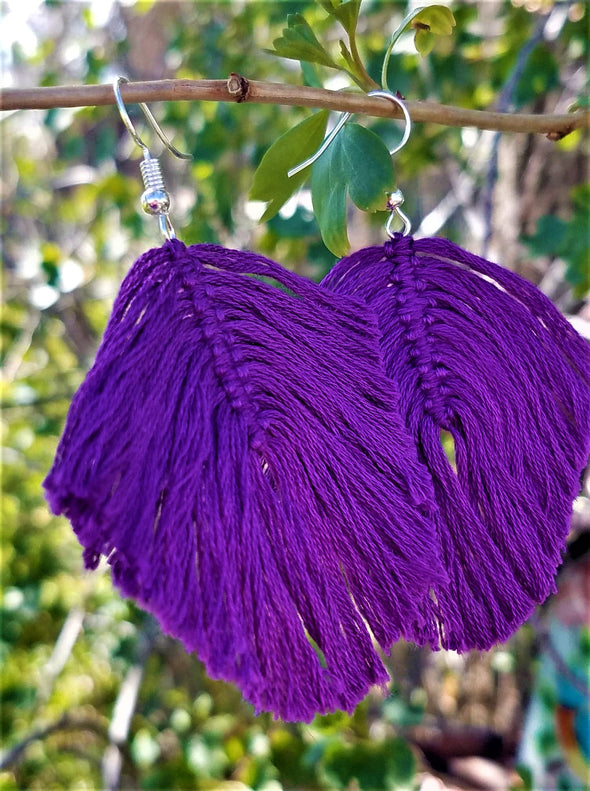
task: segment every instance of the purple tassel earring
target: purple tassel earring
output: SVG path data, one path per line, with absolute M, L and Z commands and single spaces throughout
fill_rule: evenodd
M 205 244 L 187 247 L 176 239 L 168 216 L 169 201 L 161 179 L 148 178 L 143 207 L 157 215 L 167 242 L 138 258 L 123 283 L 93 366 L 73 400 L 54 464 L 44 483 L 53 512 L 67 515 L 84 549 L 85 567 L 93 569 L 105 554 L 117 587 L 159 618 L 164 630 L 198 653 L 212 676 L 235 682 L 255 707 L 290 720 L 307 720 L 340 707 L 350 711 L 373 684 L 385 684 L 387 676 L 368 629 L 386 651 L 394 640 L 427 630 L 430 616 L 422 607 L 432 583 L 444 584 L 444 572 L 438 570 L 432 484 L 399 414 L 397 391 L 385 374 L 374 313 L 362 301 L 332 293 L 258 255 Z M 145 154 L 141 171 L 157 172 L 155 162 L 133 128 L 121 99 L 118 79 L 115 89 L 119 110 Z
M 555 588 L 554 580 L 568 532 L 572 506 L 590 450 L 590 348 L 539 289 L 517 275 L 440 238 L 412 239 L 408 218 L 399 210 L 404 198 L 399 191 L 390 196 L 389 240 L 385 245 L 361 250 L 340 261 L 321 283 L 331 293 L 363 299 L 377 314 L 386 371 L 399 388 L 401 411 L 421 459 L 430 472 L 438 506 L 436 521 L 442 563 L 449 581 L 434 586 L 434 594 L 423 601 L 428 627 L 417 629 L 413 638 L 419 642 L 439 642 L 445 648 L 458 650 L 485 649 L 508 638 Z M 409 127 L 407 108 L 396 96 L 383 92 L 374 92 L 400 105 L 406 118 L 406 140 Z M 390 232 L 391 221 L 396 214 L 404 221 L 404 234 Z M 443 450 L 445 436 L 454 452 Z

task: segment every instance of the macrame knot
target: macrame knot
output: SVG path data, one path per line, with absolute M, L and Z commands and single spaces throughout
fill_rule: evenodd
M 441 358 L 433 346 L 430 328 L 433 322 L 437 303 L 427 286 L 426 274 L 415 250 L 413 237 L 396 234 L 395 239 L 385 244 L 387 256 L 393 264 L 388 280 L 389 298 L 399 320 L 400 339 L 407 364 L 406 373 L 411 374 L 409 378 L 397 380 L 400 388 L 406 391 L 408 400 L 416 399 L 416 386 L 421 393 L 422 403 L 425 413 L 446 428 L 452 420 L 453 412 L 448 403 L 449 389 L 445 382 L 448 371 Z
M 173 259 L 178 259 L 183 253 L 186 254 L 187 249 L 185 244 L 178 239 L 170 239 L 165 242 L 162 248 L 163 250 L 167 250 Z
M 410 256 L 414 253 L 414 241 L 413 237 L 408 235 L 406 236 L 400 233 L 395 233 L 391 239 L 385 242 L 384 249 L 386 257 L 397 262 L 403 257 Z

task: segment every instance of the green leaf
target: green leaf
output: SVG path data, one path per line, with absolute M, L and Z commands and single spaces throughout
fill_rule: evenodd
M 541 256 L 552 256 L 559 255 L 567 234 L 567 225 L 565 221 L 553 215 L 545 215 L 539 218 L 535 233 L 531 236 L 523 238 L 525 242 L 528 246 L 533 254 Z
M 342 180 L 343 165 L 340 146 L 337 137 L 334 142 L 313 166 L 311 183 L 312 199 L 314 211 L 324 243 L 328 249 L 338 257 L 344 256 L 350 247 L 346 227 L 346 185 Z
M 47 284 L 53 287 L 57 287 L 59 282 L 59 264 L 62 258 L 62 253 L 60 247 L 54 243 L 50 242 L 44 242 L 41 246 L 41 252 L 42 258 L 41 267 L 47 278 Z
M 416 30 L 414 41 L 418 53 L 423 57 L 429 54 L 435 46 L 437 36 L 442 35 L 451 35 L 456 22 L 452 13 L 446 6 L 434 5 L 425 8 L 413 18 L 410 26 Z
M 361 0 L 319 0 L 325 11 L 340 22 L 349 36 L 354 35 L 356 29 L 361 2 Z
M 590 95 L 584 95 L 577 98 L 572 104 L 568 106 L 568 112 L 574 112 L 580 110 L 586 110 L 590 109 Z
M 286 175 L 289 170 L 308 158 L 319 148 L 324 137 L 329 112 L 324 110 L 314 114 L 279 137 L 265 154 L 254 175 L 254 179 L 250 194 L 250 199 L 270 202 L 261 220 L 263 223 L 274 216 L 289 198 L 301 185 L 309 175 L 309 167 L 290 178 Z
M 300 65 L 302 70 L 304 84 L 311 87 L 319 88 L 323 88 L 323 83 L 319 77 L 313 64 L 305 61 L 300 61 Z
M 450 10 L 447 6 L 439 5 L 432 5 L 424 8 L 413 18 L 411 26 L 417 30 L 424 29 L 428 29 L 433 35 L 451 35 L 456 24 L 455 18 Z
M 354 203 L 363 211 L 374 211 L 385 210 L 387 202 L 387 193 L 393 189 L 394 183 L 394 172 L 391 156 L 386 146 L 375 133 L 356 124 L 350 124 L 347 130 L 347 134 L 343 136 L 343 152 L 346 162 L 346 169 L 349 174 L 349 194 Z
M 545 215 L 539 218 L 535 232 L 532 236 L 524 237 L 523 240 L 534 255 L 560 257 L 566 264 L 565 278 L 572 287 L 575 297 L 584 298 L 590 291 L 590 241 L 588 237 L 588 215 L 589 191 L 584 184 L 572 191 L 574 213 L 570 220 L 566 221 L 553 215 Z
M 422 57 L 426 57 L 433 49 L 436 42 L 436 36 L 426 29 L 417 29 L 414 39 L 415 46 L 418 52 Z
M 349 788 L 354 781 L 363 789 L 372 791 L 378 789 L 389 790 L 405 788 L 411 788 L 415 772 L 415 760 L 412 752 L 403 739 L 397 738 L 379 743 L 358 740 L 355 744 L 345 744 L 339 737 L 328 743 L 322 757 L 320 772 L 324 780 L 328 782 L 330 788 L 339 789 Z
M 517 108 L 547 94 L 558 87 L 560 83 L 560 69 L 559 64 L 550 48 L 544 42 L 533 50 L 527 59 L 517 85 L 514 98 Z
M 567 262 L 565 277 L 571 286 L 576 297 L 583 299 L 590 293 L 590 245 L 588 237 L 588 214 L 582 216 L 577 214 L 569 224 L 567 238 L 561 257 Z
M 407 743 L 403 739 L 398 737 L 391 740 L 387 746 L 387 755 L 390 764 L 389 773 L 389 778 L 395 788 L 406 787 L 411 787 L 411 782 L 414 776 L 416 769 L 415 757 Z
M 347 192 L 355 204 L 364 211 L 385 210 L 387 194 L 394 186 L 394 173 L 390 154 L 380 138 L 372 132 L 356 124 L 347 124 L 324 153 L 313 166 L 311 187 L 314 211 L 324 243 L 337 256 L 345 255 L 349 248 L 346 226 L 346 198 Z
M 352 55 L 343 40 L 339 40 L 339 45 L 341 54 L 349 69 L 354 70 L 356 66 Z
M 587 217 L 590 212 L 590 184 L 586 183 L 581 183 L 574 187 L 571 192 L 572 202 L 573 202 L 576 213 L 581 213 Z
M 516 772 L 520 777 L 523 782 L 517 786 L 523 791 L 534 791 L 534 778 L 532 770 L 527 766 L 523 764 L 518 764 L 516 767 Z
M 265 50 L 272 54 L 290 59 L 301 60 L 324 65 L 333 68 L 339 68 L 317 39 L 312 29 L 301 14 L 290 14 L 287 18 L 288 27 L 283 30 L 283 36 L 273 41 L 274 50 Z

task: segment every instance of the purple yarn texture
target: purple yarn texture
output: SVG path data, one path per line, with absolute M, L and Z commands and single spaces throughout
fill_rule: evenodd
M 398 637 L 426 633 L 429 616 L 422 604 L 432 583 L 444 579 L 438 565 L 432 484 L 400 416 L 397 391 L 384 371 L 375 316 L 361 301 L 332 293 L 258 255 L 209 245 L 186 246 L 174 240 L 141 256 L 124 280 L 94 364 L 73 400 L 54 464 L 44 484 L 53 511 L 68 516 L 83 547 L 86 567 L 95 568 L 102 554 L 108 558 L 117 587 L 158 618 L 164 630 L 198 653 L 212 676 L 235 682 L 255 707 L 289 720 L 305 720 L 338 708 L 351 711 L 372 684 L 383 684 L 388 678 L 367 626 L 385 651 Z
M 572 503 L 579 492 L 581 475 L 590 451 L 590 348 L 539 289 L 517 275 L 439 238 L 417 240 L 400 236 L 382 246 L 364 249 L 340 261 L 324 280 L 322 286 L 330 292 L 362 299 L 377 312 L 386 370 L 399 389 L 401 411 L 421 459 L 430 471 L 436 494 L 438 537 L 449 582 L 435 585 L 433 595 L 424 598 L 424 612 L 430 614 L 425 632 L 420 625 L 413 638 L 433 642 L 438 630 L 442 647 L 458 650 L 486 649 L 508 637 L 555 588 L 555 573 L 560 564 L 571 517 Z M 448 432 L 454 441 L 455 465 L 446 457 L 440 432 Z

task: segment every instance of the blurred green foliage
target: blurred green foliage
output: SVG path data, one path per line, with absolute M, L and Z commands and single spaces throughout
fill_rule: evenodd
M 573 213 L 567 221 L 550 213 L 539 218 L 534 235 L 525 237 L 524 240 L 533 255 L 545 255 L 558 256 L 567 263 L 566 278 L 573 288 L 575 295 L 582 298 L 590 291 L 590 251 L 589 247 L 590 185 L 582 184 L 572 189 Z
M 149 789 L 211 788 L 256 789 L 413 788 L 418 757 L 403 736 L 429 712 L 413 693 L 423 691 L 416 677 L 382 704 L 380 695 L 371 696 L 349 717 L 341 713 L 318 719 L 309 726 L 288 725 L 254 713 L 231 686 L 206 678 L 198 660 L 155 629 L 150 619 L 112 590 L 108 573 L 85 574 L 76 540 L 66 520 L 51 517 L 42 495 L 42 481 L 51 464 L 72 395 L 92 361 L 121 278 L 137 254 L 159 242 L 155 223 L 139 214 L 138 153 L 111 107 L 13 113 L 2 118 L 3 256 L 2 366 L 3 448 L 1 663 L 1 725 L 5 748 L 24 747 L 0 775 L 0 787 L 8 789 L 102 788 L 110 726 L 122 684 L 138 667 L 144 672 L 127 739 L 121 744 L 121 787 Z M 325 84 L 330 76 L 319 69 L 304 69 L 264 51 L 280 38 L 289 13 L 302 15 L 319 40 L 335 41 L 343 32 L 322 3 L 284 2 L 81 4 L 46 0 L 25 20 L 13 10 L 5 15 L 3 28 L 9 60 L 6 73 L 21 85 L 107 82 L 118 72 L 134 77 L 224 78 L 233 70 L 254 79 Z M 177 232 L 185 242 L 208 241 L 233 246 L 251 246 L 313 278 L 319 278 L 335 260 L 323 244 L 306 195 L 259 227 L 253 218 L 258 208 L 246 200 L 256 168 L 273 142 L 311 114 L 306 110 L 262 105 L 170 102 L 153 108 L 178 147 L 194 155 L 190 165 L 164 158 Z M 406 95 L 478 108 L 489 106 L 501 92 L 542 15 L 552 13 L 554 2 L 539 2 L 536 14 L 509 0 L 497 0 L 491 28 L 481 5 L 461 1 L 452 6 L 457 26 L 423 62 L 402 36 L 388 68 L 389 85 Z M 406 190 L 409 209 L 417 224 L 451 189 L 443 174 L 450 168 L 470 174 L 479 190 L 486 174 L 475 167 L 460 130 L 417 124 L 409 144 L 395 160 L 398 179 L 417 186 Z M 586 45 L 584 3 L 569 4 L 557 35 L 537 45 L 515 87 L 513 106 L 535 108 L 548 91 L 571 92 L 572 76 L 581 68 Z M 567 276 L 579 296 L 588 285 L 587 188 L 564 182 L 565 209 L 539 218 L 536 230 L 523 234 L 532 253 L 543 261 L 559 255 L 567 263 Z M 378 83 L 388 39 L 408 11 L 405 1 L 364 0 L 357 44 L 368 74 Z M 372 125 L 387 146 L 397 131 L 383 120 Z M 451 218 L 444 231 L 461 239 L 466 227 L 460 216 Z M 354 239 L 380 238 L 381 230 L 365 222 Z M 130 107 L 132 117 L 142 129 L 139 108 Z

